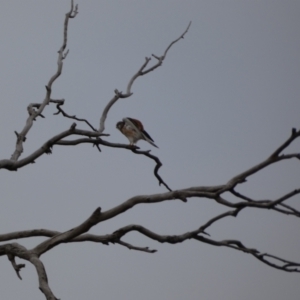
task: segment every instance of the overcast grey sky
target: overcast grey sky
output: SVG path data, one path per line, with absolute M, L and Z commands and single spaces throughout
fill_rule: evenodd
M 128 81 L 150 54 L 161 55 L 168 44 L 182 33 L 191 20 L 192 25 L 187 35 L 171 49 L 162 67 L 135 82 L 132 97 L 120 100 L 110 111 L 106 126 L 109 141 L 127 144 L 127 139 L 115 129 L 116 122 L 127 116 L 139 118 L 160 149 L 156 149 L 141 140 L 139 147 L 150 150 L 164 162 L 159 172 L 172 189 L 227 183 L 230 178 L 263 160 L 288 138 L 292 127 L 300 128 L 300 58 L 300 1 L 258 1 L 146 0 L 102 1 L 79 1 L 79 15 L 69 23 L 69 54 L 64 63 L 63 74 L 53 86 L 53 98 L 66 98 L 64 109 L 68 112 L 87 119 L 97 127 L 102 109 L 114 94 L 114 89 L 125 91 Z M 191 241 L 178 245 L 159 244 L 137 234 L 129 234 L 124 241 L 158 250 L 155 254 L 130 251 L 118 245 L 105 246 L 89 243 L 61 245 L 43 256 L 53 294 L 62 299 L 132 299 L 245 300 L 262 299 L 267 300 L 300 299 L 299 275 L 272 269 L 248 255 Z M 62 147 L 55 146 L 52 155 L 40 157 L 35 163 L 15 172 L 2 170 L 0 174 L 1 203 L 0 218 L 1 233 L 38 228 L 65 231 L 81 223 L 100 205 L 104 211 L 135 195 L 164 192 L 153 175 L 153 162 L 123 149 L 102 148 L 101 154 L 92 146 Z M 64 15 L 69 9 L 70 1 L 2 1 L 0 13 L 1 135 L 0 159 L 10 158 L 15 146 L 15 132 L 24 128 L 29 103 L 43 101 L 45 93 L 45 86 L 56 69 L 57 51 L 61 44 Z M 216 239 L 241 239 L 247 246 L 300 262 L 299 220 L 273 212 L 254 209 L 240 213 L 238 217 L 224 220 L 211 227 L 208 232 Z M 97 234 L 106 234 L 128 224 L 140 224 L 160 234 L 178 234 L 197 228 L 215 215 L 227 210 L 206 199 L 191 199 L 186 204 L 179 201 L 150 205 L 140 205 L 118 217 L 97 226 L 91 232 Z M 239 190 L 257 199 L 276 199 L 299 186 L 300 170 L 298 161 L 292 160 L 277 164 L 250 178 Z M 0 276 L 0 299 L 44 299 L 38 288 L 37 274 L 28 262 L 21 273 L 23 280 L 19 280 L 7 259 L 2 256 Z M 46 119 L 38 119 L 28 135 L 23 158 L 52 136 L 68 128 L 73 121 L 54 115 L 55 108 L 49 105 L 44 112 Z M 34 247 L 42 238 L 17 241 L 27 247 Z M 290 152 L 300 151 L 300 144 L 299 140 L 289 147 Z M 300 210 L 298 196 L 288 202 Z

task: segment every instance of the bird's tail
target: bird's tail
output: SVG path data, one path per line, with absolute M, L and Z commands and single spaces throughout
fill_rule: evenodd
M 152 145 L 157 148 L 159 148 L 155 143 L 146 137 L 145 136 L 145 140 Z

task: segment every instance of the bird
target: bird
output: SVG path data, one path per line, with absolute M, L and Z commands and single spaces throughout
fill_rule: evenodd
M 116 124 L 116 128 L 120 130 L 128 139 L 130 143 L 131 146 L 133 146 L 140 140 L 144 140 L 151 144 L 153 146 L 157 148 L 159 146 L 155 145 L 154 141 L 151 137 L 144 129 L 143 124 L 139 120 L 127 117 L 125 118 L 124 118 Z

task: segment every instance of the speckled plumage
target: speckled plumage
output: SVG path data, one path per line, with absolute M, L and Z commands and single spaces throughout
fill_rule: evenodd
M 123 120 L 117 123 L 116 126 L 128 139 L 130 143 L 130 145 L 132 145 L 136 144 L 138 140 L 144 140 L 148 142 L 155 147 L 158 148 L 154 143 L 154 141 L 151 137 L 144 129 L 143 125 L 139 120 L 126 117 L 128 118 L 123 118 Z

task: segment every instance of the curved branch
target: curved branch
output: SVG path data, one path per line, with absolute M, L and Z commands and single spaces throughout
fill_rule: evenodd
M 22 280 L 22 278 L 20 274 L 21 269 L 25 267 L 25 264 L 17 264 L 15 261 L 15 256 L 10 253 L 7 253 L 7 256 L 10 261 L 11 262 L 14 269 L 19 279 Z
M 42 262 L 36 255 L 32 255 L 30 261 L 35 267 L 38 275 L 39 283 L 39 288 L 41 291 L 45 296 L 47 300 L 59 300 L 59 299 L 55 297 L 49 286 L 48 281 L 47 274 L 44 266 Z
M 300 136 L 300 130 L 297 131 L 296 128 L 292 128 L 291 135 L 285 142 L 272 153 L 270 157 L 278 157 L 282 151 L 286 149 L 294 140 Z
M 132 77 L 129 82 L 127 86 L 126 93 L 119 92 L 116 88 L 115 93 L 115 95 L 109 102 L 104 109 L 100 118 L 99 130 L 99 133 L 102 133 L 105 129 L 105 121 L 107 117 L 108 113 L 110 109 L 113 105 L 115 103 L 121 98 L 125 98 L 129 97 L 133 94 L 131 90 L 133 84 L 137 78 L 146 74 L 156 69 L 161 66 L 167 54 L 167 53 L 172 46 L 181 39 L 183 39 L 185 35 L 188 31 L 190 27 L 191 23 L 191 21 L 188 25 L 188 26 L 182 35 L 178 38 L 170 43 L 170 44 L 166 49 L 163 55 L 164 56 L 159 57 L 155 55 L 151 55 L 158 60 L 157 63 L 148 69 L 144 70 L 147 66 L 151 59 L 151 58 L 146 57 L 144 62 L 140 68 Z
M 226 212 L 212 218 L 197 229 L 180 235 L 159 235 L 140 225 L 129 225 L 119 229 L 112 234 L 101 236 L 87 234 L 81 235 L 86 232 L 93 226 L 117 215 L 124 212 L 135 205 L 142 203 L 155 203 L 167 200 L 175 199 L 180 193 L 182 197 L 191 197 L 192 194 L 198 197 L 213 198 L 218 198 L 218 191 L 221 186 L 213 187 L 202 187 L 202 192 L 199 191 L 200 187 L 194 187 L 192 192 L 183 190 L 148 196 L 136 196 L 126 201 L 122 204 L 108 211 L 101 214 L 99 208 L 84 222 L 79 226 L 64 233 L 60 233 L 53 231 L 42 230 L 38 231 L 37 230 L 13 233 L 0 236 L 0 241 L 16 238 L 22 238 L 32 236 L 52 236 L 52 237 L 34 248 L 31 252 L 39 256 L 61 243 L 90 241 L 97 242 L 108 245 L 110 243 L 117 243 L 131 249 L 142 251 L 154 254 L 155 250 L 150 250 L 146 247 L 137 247 L 120 240 L 123 236 L 132 231 L 136 231 L 148 237 L 161 243 L 177 244 L 189 239 L 194 239 L 215 246 L 224 246 L 250 254 L 264 263 L 272 267 L 289 272 L 300 272 L 299 263 L 289 261 L 266 253 L 262 253 L 255 249 L 245 247 L 239 240 L 228 240 L 218 241 L 204 237 L 200 234 L 208 235 L 205 231 L 209 226 L 222 219 L 229 216 L 237 216 L 240 211 L 246 207 L 254 207 L 272 209 L 277 205 L 288 199 L 292 196 L 298 194 L 299 190 L 287 194 L 275 201 L 265 200 L 257 202 L 252 201 L 244 203 L 238 204 L 235 210 Z M 271 262 L 268 258 L 272 258 L 275 262 Z M 0 247 L 0 255 L 2 255 Z
M 183 39 L 185 35 L 188 31 L 191 25 L 191 21 L 190 21 L 186 29 L 182 35 L 178 38 L 170 43 L 170 44 L 165 51 L 163 55 L 164 56 L 159 57 L 153 54 L 152 55 L 156 60 L 157 58 L 157 63 L 153 66 L 146 70 L 142 72 L 141 72 L 140 76 L 142 76 L 154 70 L 160 66 L 161 66 L 166 57 L 167 54 L 170 48 L 177 42 L 181 39 Z
M 162 164 L 158 157 L 151 154 L 150 155 L 150 151 L 142 151 L 135 149 L 131 149 L 133 153 L 140 154 L 144 155 L 150 158 L 156 162 L 156 165 L 153 172 L 154 172 L 155 177 L 158 179 L 159 185 L 163 184 L 169 191 L 173 191 L 171 189 L 164 181 L 158 173 L 158 171 L 162 165 Z
M 296 190 L 290 192 L 276 200 L 272 201 L 273 200 L 254 200 L 232 189 L 230 192 L 235 196 L 248 202 L 257 203 L 268 203 L 270 207 L 274 210 L 284 214 L 298 216 L 296 217 L 300 217 L 300 211 L 297 210 L 282 202 L 300 193 L 300 189 L 296 189 Z M 277 205 L 281 207 L 283 207 L 286 209 L 279 208 L 275 206 Z
M 280 161 L 283 160 L 294 158 L 300 159 L 300 153 L 296 153 L 292 154 L 278 156 L 284 150 L 296 139 L 300 136 L 300 130 L 298 130 L 298 131 L 294 128 L 293 127 L 291 136 L 273 153 L 264 161 L 253 167 L 243 172 L 229 180 L 229 181 L 221 192 L 225 191 L 225 190 L 229 191 L 237 185 L 237 184 L 245 182 L 247 177 L 248 177 L 254 174 L 268 166 L 275 163 Z
M 60 140 L 66 137 L 73 135 L 78 135 L 91 137 L 97 138 L 105 134 L 100 134 L 97 132 L 88 131 L 84 130 L 76 129 L 76 123 L 73 123 L 69 129 L 53 137 L 47 141 L 38 149 L 23 159 L 18 161 L 6 160 L 0 160 L 0 169 L 5 169 L 9 170 L 14 171 L 31 163 L 34 163 L 37 158 L 46 153 L 47 154 L 51 154 L 52 152 L 52 147 L 57 144 L 58 144 Z
M 129 232 L 136 231 L 146 236 L 151 239 L 155 240 L 161 243 L 165 243 L 174 244 L 181 243 L 189 239 L 193 239 L 215 246 L 222 246 L 241 251 L 252 255 L 259 260 L 268 265 L 275 268 L 288 272 L 300 272 L 300 264 L 296 262 L 289 261 L 267 253 L 262 253 L 256 249 L 252 248 L 245 247 L 241 241 L 235 240 L 229 240 L 217 241 L 203 236 L 198 234 L 204 233 L 200 231 L 207 226 L 206 225 L 202 226 L 197 230 L 179 235 L 160 235 L 151 231 L 143 226 L 137 225 L 129 225 L 114 232 L 117 239 L 119 239 Z M 276 261 L 273 263 L 266 258 L 271 258 Z
M 12 162 L 16 162 L 22 154 L 23 150 L 23 143 L 25 142 L 27 134 L 31 128 L 35 119 L 38 115 L 42 116 L 42 113 L 46 105 L 48 105 L 50 101 L 51 91 L 52 85 L 55 80 L 59 77 L 62 71 L 63 65 L 63 61 L 68 53 L 63 53 L 67 45 L 67 41 L 68 25 L 69 18 L 73 18 L 77 15 L 78 11 L 78 5 L 74 6 L 73 0 L 71 0 L 71 7 L 70 11 L 66 14 L 64 24 L 64 34 L 63 43 L 61 47 L 58 52 L 57 70 L 55 74 L 51 77 L 46 87 L 46 96 L 41 104 L 32 104 L 28 106 L 29 116 L 27 119 L 25 126 L 21 132 L 17 136 L 16 148 L 10 159 Z M 36 112 L 32 107 L 36 107 L 37 108 Z
M 125 242 L 120 240 L 121 241 L 117 241 L 116 243 L 126 247 L 130 250 L 135 250 L 144 252 L 149 253 L 154 253 L 158 251 L 154 249 L 152 249 L 152 250 L 147 247 L 137 247 Z
M 300 272 L 300 264 L 296 262 L 289 261 L 267 253 L 262 253 L 256 249 L 252 248 L 245 247 L 241 241 L 237 240 L 229 240 L 217 241 L 198 234 L 202 232 L 200 229 L 195 231 L 189 232 L 179 235 L 160 235 L 151 231 L 143 226 L 137 225 L 129 225 L 114 232 L 117 238 L 119 238 L 132 231 L 136 231 L 146 236 L 151 239 L 155 240 L 161 243 L 165 243 L 174 244 L 181 243 L 189 239 L 194 239 L 199 241 L 205 243 L 215 246 L 222 246 L 226 247 L 247 253 L 252 255 L 259 260 L 268 265 L 275 268 L 288 272 Z M 272 258 L 275 262 L 274 264 L 266 258 Z M 203 226 L 199 228 L 206 227 Z
M 163 184 L 169 191 L 173 191 L 171 189 L 161 177 L 158 173 L 158 171 L 162 165 L 162 164 L 158 157 L 151 154 L 150 155 L 150 151 L 142 151 L 138 150 L 137 151 L 138 147 L 134 147 L 131 145 L 125 144 L 121 144 L 108 142 L 99 138 L 93 139 L 81 138 L 83 139 L 69 140 L 60 140 L 54 144 L 57 144 L 55 145 L 68 146 L 73 146 L 75 145 L 89 143 L 95 145 L 103 145 L 108 147 L 117 148 L 121 148 L 129 150 L 136 154 L 140 154 L 148 157 L 156 162 L 156 164 L 153 171 L 156 178 L 158 179 L 159 185 Z M 184 199 L 181 200 L 185 201 Z
M 46 240 L 46 241 L 41 243 L 35 247 L 32 251 L 32 252 L 36 253 L 38 257 L 58 245 L 62 243 L 65 243 L 82 234 L 83 233 L 87 232 L 90 228 L 97 224 L 101 215 L 101 208 L 97 208 L 89 218 L 80 225 L 72 229 L 60 234 L 56 235 L 50 239 Z
M 47 91 L 47 95 L 45 101 L 44 99 L 43 105 L 45 102 L 44 106 L 50 102 L 50 98 L 52 85 L 53 83 L 61 74 L 63 66 L 63 61 L 66 57 L 68 53 L 68 49 L 64 54 L 67 44 L 68 32 L 68 25 L 69 19 L 74 18 L 78 13 L 78 4 L 77 6 L 76 4 L 74 8 L 74 1 L 72 0 L 71 1 L 71 6 L 70 10 L 65 16 L 64 26 L 63 37 L 63 43 L 58 52 L 57 70 L 55 74 L 51 77 L 46 87 Z M 43 108 L 39 108 L 43 111 Z
M 105 129 L 105 121 L 107 117 L 108 113 L 110 109 L 113 105 L 120 97 L 120 96 L 116 94 L 109 102 L 104 109 L 101 116 L 100 121 L 99 129 L 99 133 L 102 133 Z
M 17 243 L 10 243 L 12 244 L 0 245 L 0 256 L 7 255 L 8 259 L 12 262 L 13 267 L 15 270 L 19 278 L 22 279 L 19 273 L 21 269 L 26 266 L 23 264 L 16 265 L 15 261 L 15 257 L 18 257 L 27 261 L 31 262 L 36 268 L 39 280 L 40 289 L 45 295 L 47 300 L 58 300 L 54 295 L 51 290 L 49 286 L 46 272 L 43 263 L 39 259 L 35 253 L 27 249 L 23 246 Z
M 228 240 L 218 241 L 206 238 L 206 237 L 201 236 L 197 236 L 193 239 L 215 246 L 222 246 L 226 247 L 247 253 L 252 255 L 259 260 L 265 264 L 277 269 L 282 270 L 288 272 L 295 272 L 300 273 L 300 264 L 296 262 L 288 261 L 272 255 L 266 253 L 262 253 L 255 249 L 245 247 L 240 241 L 236 240 Z M 273 259 L 277 262 L 273 263 L 267 259 L 266 260 L 267 256 Z
M 83 122 L 84 122 L 95 132 L 97 132 L 97 129 L 94 128 L 88 120 L 80 118 L 77 118 L 76 115 L 70 116 L 72 115 L 67 114 L 61 107 L 64 103 L 65 100 L 64 99 L 60 100 L 52 100 L 51 98 L 50 102 L 55 103 L 57 103 L 56 107 L 58 111 L 53 115 L 57 115 L 61 113 L 64 117 L 78 121 Z

